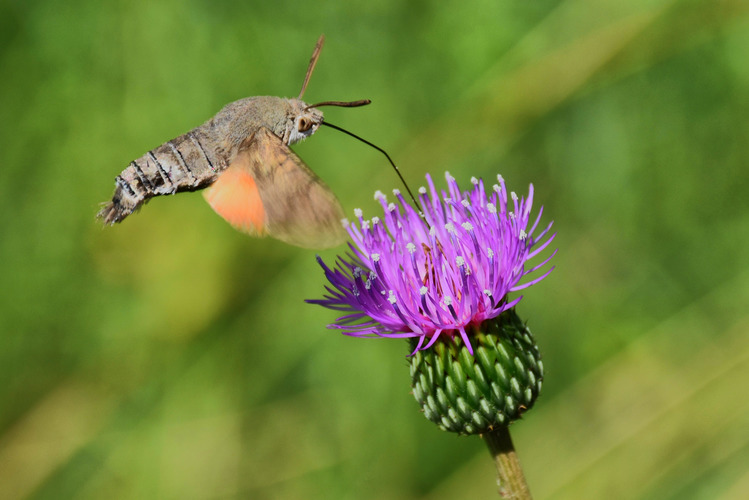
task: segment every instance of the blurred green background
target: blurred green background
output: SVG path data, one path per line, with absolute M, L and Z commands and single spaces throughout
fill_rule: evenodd
M 422 417 L 410 393 L 405 341 L 351 339 L 324 328 L 336 314 L 302 301 L 323 294 L 323 277 L 312 252 L 241 235 L 215 215 L 197 193 L 157 199 L 118 227 L 102 229 L 93 216 L 112 193 L 114 177 L 136 156 L 206 121 L 226 103 L 249 95 L 297 95 L 316 38 L 324 32 L 328 40 L 305 97 L 308 102 L 370 98 L 374 104 L 360 110 L 325 108 L 326 117 L 388 150 L 415 189 L 428 171 L 441 182 L 446 169 L 466 186 L 472 174 L 489 179 L 502 172 L 510 188 L 522 193 L 530 182 L 558 232 L 556 270 L 543 283 L 528 289 L 518 309 L 540 341 L 547 373 L 543 394 L 533 411 L 511 429 L 535 499 L 749 499 L 749 274 L 747 270 L 749 228 L 749 1 L 593 0 L 378 2 L 36 1 L 0 2 L 0 424 L 0 498 L 439 499 L 496 498 L 493 465 L 481 440 L 443 433 Z M 400 186 L 381 154 L 333 130 L 324 129 L 294 150 L 337 191 L 348 214 L 357 206 L 376 216 L 373 192 Z

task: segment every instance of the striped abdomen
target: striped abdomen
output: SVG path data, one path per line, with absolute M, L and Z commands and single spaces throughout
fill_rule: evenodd
M 113 224 L 122 220 L 154 196 L 176 193 L 182 191 L 192 191 L 206 187 L 215 181 L 218 174 L 226 168 L 226 161 L 217 154 L 212 141 L 201 128 L 197 128 L 154 149 L 134 161 L 115 178 L 116 188 L 111 202 L 107 203 L 97 215 L 107 224 Z

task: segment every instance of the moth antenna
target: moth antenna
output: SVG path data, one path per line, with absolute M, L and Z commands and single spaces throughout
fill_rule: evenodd
M 325 40 L 324 34 L 319 37 L 309 63 L 301 91 L 298 98 L 300 101 L 306 89 L 312 73 L 315 67 Z
M 311 108 L 315 108 L 323 106 L 328 106 L 351 107 L 358 107 L 370 104 L 372 100 L 366 99 L 345 102 L 341 101 L 326 101 L 314 104 L 306 107 L 305 111 Z
M 355 134 L 324 120 L 321 124 L 333 128 L 346 134 L 370 146 L 384 154 L 385 156 L 392 166 L 406 189 L 412 201 L 423 218 L 424 218 L 423 210 L 411 191 L 409 187 L 398 168 L 391 158 L 385 150 Z

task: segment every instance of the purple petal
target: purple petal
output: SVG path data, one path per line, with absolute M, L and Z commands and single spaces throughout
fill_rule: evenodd
M 383 209 L 383 217 L 365 220 L 360 210 L 355 211 L 356 220 L 346 226 L 351 239 L 347 255 L 338 259 L 333 270 L 317 257 L 329 284 L 325 297 L 308 302 L 346 313 L 330 326 L 352 336 L 411 337 L 419 338 L 414 352 L 431 347 L 440 335 L 459 335 L 469 350 L 473 352 L 467 328 L 468 324 L 479 324 L 514 306 L 522 297 L 508 298 L 507 293 L 526 288 L 544 279 L 553 267 L 540 277 L 520 284 L 525 275 L 546 267 L 556 251 L 539 264 L 526 269 L 526 264 L 553 241 L 556 233 L 545 239 L 552 224 L 533 237 L 541 218 L 542 208 L 529 229 L 534 192 L 532 184 L 526 197 L 508 196 L 504 180 L 500 175 L 488 196 L 482 179 L 471 179 L 472 189 L 462 192 L 453 177 L 446 173 L 447 191 L 438 191 L 430 175 L 426 176 L 427 188 L 420 188 L 418 197 L 423 213 L 423 217 L 407 201 L 399 191 L 394 191 L 395 202 L 391 203 L 382 193 L 375 194 Z

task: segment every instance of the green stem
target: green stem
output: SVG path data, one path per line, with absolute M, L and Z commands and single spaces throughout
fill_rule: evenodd
M 508 427 L 500 426 L 490 432 L 482 435 L 495 462 L 497 470 L 497 481 L 499 494 L 501 498 L 516 500 L 532 500 L 531 494 L 527 484 L 518 458 L 513 446 Z

